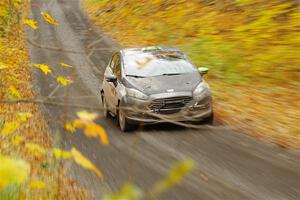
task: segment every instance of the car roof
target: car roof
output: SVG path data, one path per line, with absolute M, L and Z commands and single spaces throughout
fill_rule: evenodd
M 148 47 L 136 48 L 127 48 L 123 49 L 120 51 L 122 55 L 132 55 L 141 53 L 152 52 L 181 52 L 178 48 L 174 47 L 166 46 L 146 46 Z

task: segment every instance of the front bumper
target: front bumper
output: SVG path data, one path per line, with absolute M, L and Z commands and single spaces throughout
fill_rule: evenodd
M 148 107 L 152 100 L 145 100 L 147 101 L 137 99 L 133 99 L 128 97 L 124 98 L 121 104 L 124 108 L 129 108 L 123 110 L 129 123 L 143 123 L 147 124 L 167 122 L 187 122 L 200 121 L 205 119 L 211 116 L 213 112 L 212 104 L 212 100 L 211 96 L 207 96 L 199 100 L 193 100 L 185 106 L 179 109 L 175 113 L 169 114 L 162 114 L 166 112 L 162 112 L 158 110 L 154 111 Z

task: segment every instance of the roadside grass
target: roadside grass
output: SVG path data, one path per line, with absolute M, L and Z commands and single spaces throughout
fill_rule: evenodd
M 10 104 L 0 103 L 0 158 L 2 159 L 0 165 L 0 199 L 4 200 L 31 199 L 87 199 L 88 195 L 83 189 L 79 187 L 64 173 L 64 169 L 56 163 L 51 154 L 44 154 L 42 149 L 50 149 L 53 143 L 48 126 L 48 122 L 44 117 L 38 105 L 33 103 L 25 104 Z M 21 18 L 25 17 L 28 7 L 28 1 L 6 1 L 0 3 L 0 100 L 21 98 L 34 99 L 34 94 L 32 89 L 33 83 L 31 76 L 32 67 L 29 63 L 29 58 L 27 50 L 26 37 L 23 28 Z M 22 181 L 18 175 L 23 169 L 17 164 L 22 161 L 31 168 L 23 173 L 29 176 L 24 184 L 17 184 Z M 6 187 L 7 181 L 12 182 Z
M 268 140 L 282 147 L 300 148 L 300 101 L 300 61 L 299 57 L 300 47 L 300 36 L 299 32 L 300 18 L 300 9 L 298 4 L 294 2 L 279 1 L 275 0 L 254 1 L 188 1 L 184 0 L 180 1 L 164 0 L 148 1 L 144 0 L 134 1 L 105 1 L 85 0 L 84 5 L 88 15 L 95 25 L 100 27 L 104 31 L 108 33 L 125 47 L 135 47 L 151 45 L 167 45 L 176 46 L 188 54 L 197 66 L 206 66 L 210 68 L 210 72 L 207 77 L 215 97 L 214 103 L 217 119 L 225 124 L 231 126 L 253 136 Z

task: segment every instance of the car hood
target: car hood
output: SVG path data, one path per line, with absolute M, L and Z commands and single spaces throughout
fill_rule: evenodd
M 126 77 L 126 86 L 129 87 L 134 88 L 142 92 L 147 95 L 172 92 L 190 92 L 194 90 L 197 85 L 201 82 L 201 78 L 199 74 L 200 73 L 194 72 L 196 73 L 190 73 L 177 75 L 165 76 L 160 76 L 141 78 L 130 77 Z

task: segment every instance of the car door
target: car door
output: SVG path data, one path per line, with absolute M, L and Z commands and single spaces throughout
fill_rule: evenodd
M 104 76 L 103 84 L 102 88 L 103 88 L 105 99 L 106 97 L 106 102 L 109 109 L 109 110 L 114 111 L 114 105 L 112 100 L 114 99 L 115 85 L 115 83 L 109 82 L 106 79 L 106 77 L 108 77 L 112 75 L 114 75 L 113 72 L 113 68 L 114 68 L 117 57 L 117 54 L 114 54 L 111 59 L 105 71 Z
M 113 84 L 112 93 L 112 99 L 113 108 L 114 106 L 113 112 L 116 113 L 119 100 L 121 85 L 122 85 L 121 80 L 121 58 L 119 53 L 117 53 L 114 61 L 114 65 L 112 69 L 113 73 L 117 78 L 117 81 Z

